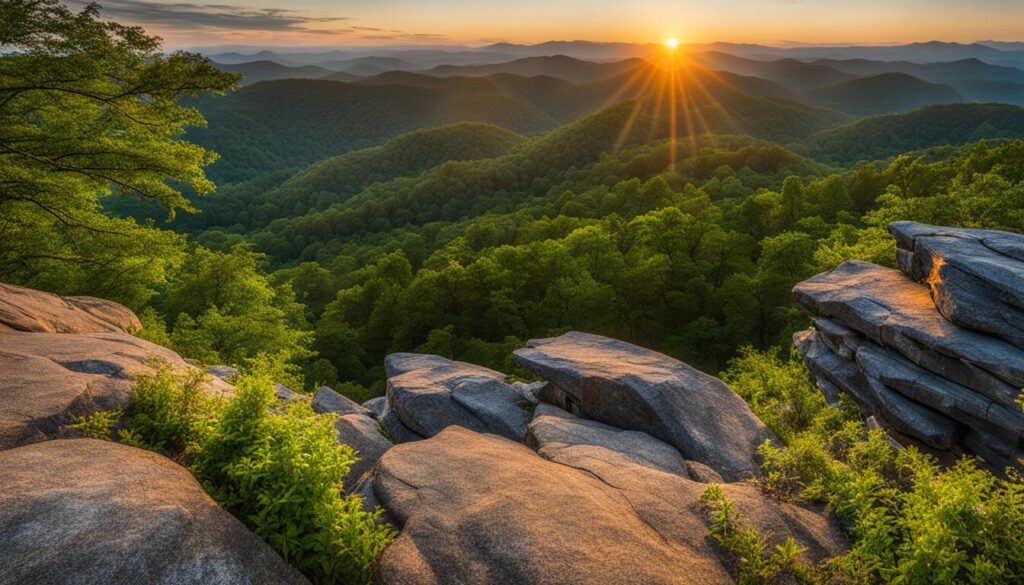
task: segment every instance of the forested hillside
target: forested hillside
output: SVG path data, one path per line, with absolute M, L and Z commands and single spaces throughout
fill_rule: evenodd
M 905 152 L 946 145 L 960 145 L 984 139 L 1020 138 L 1024 132 L 1024 109 L 1015 106 L 994 104 L 953 104 L 927 107 L 907 114 L 872 117 L 843 127 L 821 132 L 802 143 L 797 149 L 821 161 L 836 164 L 847 164 L 859 161 L 881 160 Z

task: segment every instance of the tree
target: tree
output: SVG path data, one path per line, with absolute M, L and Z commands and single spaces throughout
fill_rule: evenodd
M 141 29 L 102 21 L 97 4 L 89 4 L 80 12 L 74 12 L 57 0 L 6 0 L 0 4 L 0 45 L 9 50 L 0 57 L 0 235 L 5 243 L 0 255 L 0 279 L 67 293 L 90 293 L 120 300 L 138 309 L 183 255 L 184 239 L 128 219 L 115 219 L 103 214 L 100 201 L 103 196 L 133 197 L 160 203 L 170 214 L 189 207 L 180 189 L 186 187 L 200 194 L 213 190 L 202 169 L 216 159 L 215 154 L 179 138 L 187 127 L 205 123 L 198 110 L 180 105 L 180 98 L 233 89 L 237 77 L 220 73 L 206 58 L 181 52 L 163 56 L 158 38 L 147 36 Z
M 272 285 L 268 277 L 259 270 L 264 256 L 253 252 L 245 245 L 237 245 L 228 253 L 219 253 L 200 248 L 190 254 L 168 287 L 164 300 L 167 315 L 171 316 L 174 323 L 171 339 L 173 347 L 186 356 L 208 362 L 239 364 L 260 354 L 281 355 L 286 361 L 309 357 L 302 345 L 311 338 L 302 305 L 295 301 L 294 293 L 288 284 Z

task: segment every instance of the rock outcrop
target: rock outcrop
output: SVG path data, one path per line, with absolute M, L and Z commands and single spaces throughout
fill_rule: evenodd
M 373 492 L 402 531 L 381 558 L 376 577 L 378 584 L 431 585 L 450 583 L 481 585 L 512 583 L 549 584 L 732 584 L 727 559 L 708 534 L 707 513 L 699 497 L 707 485 L 622 457 L 572 457 L 570 466 L 543 459 L 524 445 L 451 425 L 431 439 L 396 446 L 381 458 L 373 480 Z M 846 546 L 836 524 L 825 516 L 794 506 L 772 502 L 749 484 L 728 484 L 722 488 L 745 517 L 775 544 L 791 534 L 813 560 L 840 553 Z
M 0 330 L 0 450 L 62 435 L 76 416 L 87 415 L 98 410 L 110 410 L 124 407 L 130 399 L 135 380 L 141 375 L 150 375 L 156 372 L 154 359 L 159 360 L 180 371 L 193 369 L 173 351 L 124 333 L 28 333 Z M 214 377 L 208 388 L 215 392 L 230 392 L 231 386 Z
M 104 441 L 81 439 L 51 441 L 0 452 L 0 582 L 15 584 L 140 583 L 307 584 L 307 580 L 225 510 L 219 508 L 185 469 L 154 453 Z
M 522 441 L 530 417 L 520 391 L 505 382 L 505 375 L 483 367 L 450 360 L 436 355 L 398 353 L 386 357 L 388 411 L 380 419 L 396 442 L 404 442 L 405 437 L 430 437 L 452 425 Z M 397 419 L 388 420 L 392 413 Z M 399 423 L 406 428 L 402 429 L 394 423 Z
M 673 446 L 686 458 L 707 465 L 729 481 L 752 477 L 758 468 L 754 451 L 771 433 L 740 397 L 721 381 L 666 355 L 620 341 L 585 333 L 571 332 L 556 338 L 533 340 L 513 355 L 519 364 L 533 371 L 562 391 L 568 402 L 568 409 L 585 417 L 625 430 L 642 431 Z
M 29 332 L 62 333 L 98 333 L 111 332 L 134 333 L 142 329 L 141 323 L 131 310 L 117 303 L 92 297 L 78 296 L 62 297 L 51 293 L 0 283 L 0 331 L 9 330 Z
M 843 391 L 892 431 L 938 451 L 973 451 L 998 469 L 1013 464 L 1024 455 L 1024 414 L 1016 402 L 1024 385 L 1024 350 L 1015 332 L 1019 298 L 1024 300 L 1024 236 L 986 230 L 953 229 L 898 221 L 889 228 L 898 241 L 900 271 L 853 260 L 795 286 L 793 293 L 798 302 L 816 317 L 813 332 L 798 333 L 794 339 L 826 397 L 833 400 Z

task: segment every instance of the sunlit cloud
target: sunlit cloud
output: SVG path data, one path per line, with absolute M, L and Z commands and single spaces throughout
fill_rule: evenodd
M 318 15 L 280 8 L 260 8 L 244 7 L 220 4 L 176 3 L 169 4 L 139 0 L 102 0 L 101 13 L 110 19 L 164 27 L 172 27 L 270 31 L 291 31 L 314 30 L 309 27 L 315 24 L 347 22 L 352 19 L 344 16 Z M 69 4 L 86 4 L 83 2 L 69 2 Z M 342 30 L 357 30 L 354 26 Z

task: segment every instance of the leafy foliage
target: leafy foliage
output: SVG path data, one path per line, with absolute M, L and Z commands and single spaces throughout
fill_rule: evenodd
M 0 56 L 0 232 L 5 243 L 0 253 L 0 280 L 68 293 L 91 293 L 141 307 L 182 257 L 183 237 L 101 213 L 98 196 L 138 197 L 158 202 L 171 213 L 188 205 L 176 186 L 184 185 L 202 194 L 214 187 L 204 176 L 202 168 L 216 159 L 213 153 L 177 138 L 189 127 L 205 123 L 196 109 L 179 106 L 179 98 L 232 89 L 236 78 L 218 71 L 204 58 L 188 53 L 161 54 L 158 40 L 138 29 L 101 20 L 97 5 L 89 4 L 77 14 L 56 0 L 10 0 L 0 5 L 0 45 L 9 50 Z
M 950 467 L 941 467 L 932 457 L 911 447 L 895 450 L 882 430 L 867 430 L 853 406 L 824 406 L 810 422 L 793 420 L 782 426 L 783 446 L 766 443 L 758 450 L 764 459 L 764 488 L 780 497 L 828 503 L 844 523 L 854 546 L 848 553 L 829 562 L 827 569 L 855 583 L 895 583 L 909 585 L 971 583 L 1012 584 L 1024 579 L 1024 476 L 1010 469 L 1002 479 L 965 457 Z M 787 400 L 807 401 L 818 392 L 806 377 L 794 380 L 795 358 L 783 363 L 775 355 L 752 352 L 733 362 L 727 376 L 746 385 L 765 380 L 751 405 L 755 412 L 770 421 L 776 405 Z
M 735 557 L 738 585 L 761 585 L 769 583 L 790 582 L 813 584 L 821 581 L 814 568 L 798 558 L 805 550 L 797 545 L 791 536 L 768 552 L 768 543 L 756 528 L 744 524 L 740 514 L 718 485 L 712 484 L 701 494 L 701 502 L 711 510 L 711 535 L 721 546 Z
M 95 439 L 109 440 L 114 426 L 123 412 L 119 410 L 100 410 L 87 415 L 76 417 L 75 422 L 70 425 L 70 427 L 81 432 L 85 437 Z
M 911 151 L 947 145 L 963 145 L 985 139 L 1019 139 L 1024 137 L 1024 109 L 1015 106 L 998 104 L 952 104 L 931 106 L 909 113 L 872 117 L 849 125 L 823 131 L 806 140 L 797 150 L 823 161 L 836 164 L 850 164 L 858 161 L 884 159 Z
M 128 426 L 120 435 L 123 442 L 169 454 L 188 465 L 210 494 L 315 583 L 368 583 L 377 558 L 395 533 L 379 520 L 379 512 L 364 512 L 360 498 L 341 495 L 343 477 L 356 458 L 351 448 L 336 443 L 331 415 L 316 415 L 306 401 L 296 400 L 283 407 L 276 405 L 274 391 L 264 363 L 239 380 L 234 397 L 223 399 L 212 397 L 202 387 L 203 375 L 198 372 L 182 377 L 163 366 L 154 376 L 139 378 L 128 416 Z

